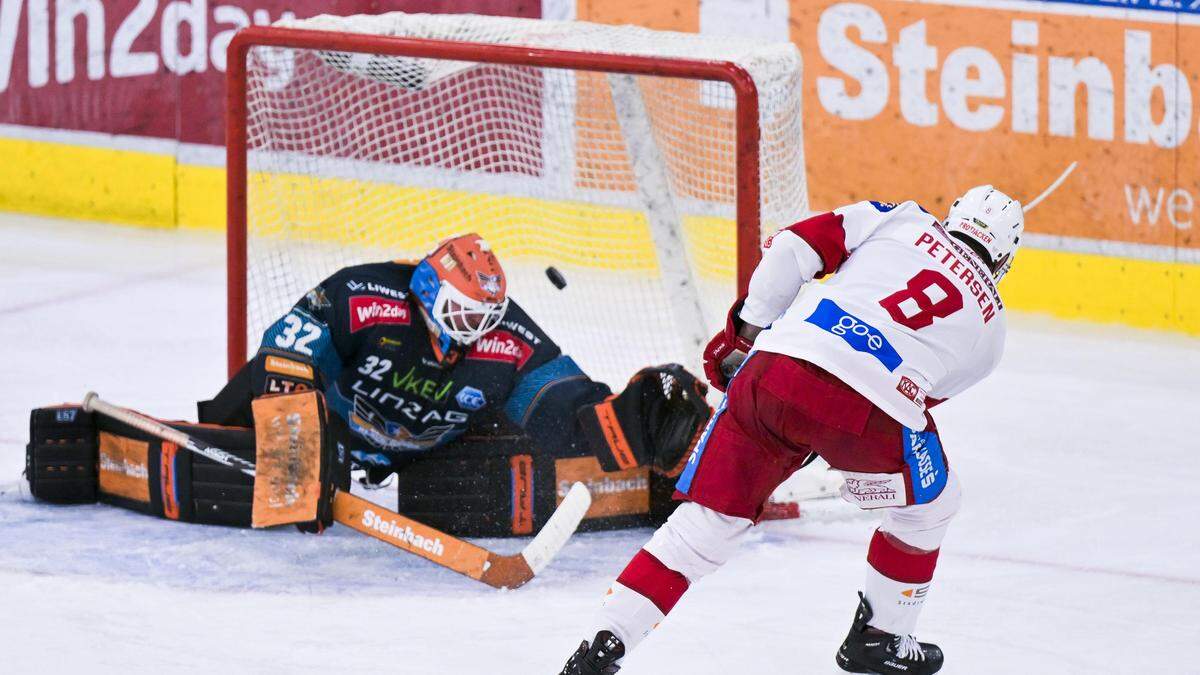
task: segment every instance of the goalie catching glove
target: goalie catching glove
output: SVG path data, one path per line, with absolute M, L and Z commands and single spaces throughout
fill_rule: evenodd
M 707 387 L 679 364 L 668 364 L 661 366 L 644 368 L 634 375 L 620 394 L 610 396 L 601 402 L 581 408 L 577 415 L 585 438 L 606 472 L 648 465 L 656 472 L 670 476 L 680 473 L 685 458 L 697 441 L 712 411 L 705 401 Z

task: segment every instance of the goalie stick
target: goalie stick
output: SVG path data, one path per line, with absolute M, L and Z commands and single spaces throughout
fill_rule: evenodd
M 542 529 L 519 554 L 501 555 L 440 531 L 347 492 L 335 490 L 333 505 L 334 521 L 493 587 L 515 589 L 525 584 L 544 569 L 574 533 L 591 503 L 590 493 L 582 483 L 576 482 Z M 140 413 L 104 401 L 93 391 L 85 395 L 81 407 L 85 412 L 96 412 L 168 441 L 217 463 L 236 469 L 249 476 L 256 476 L 254 464 Z

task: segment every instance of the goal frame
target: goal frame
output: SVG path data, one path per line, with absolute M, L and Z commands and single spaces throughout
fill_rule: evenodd
M 739 296 L 745 293 L 759 256 L 761 218 L 760 189 L 760 136 L 758 90 L 751 75 L 735 62 L 571 51 L 474 42 L 412 38 L 264 26 L 242 28 L 232 39 L 227 50 L 226 96 L 227 298 L 227 376 L 232 377 L 247 361 L 247 200 L 248 184 L 247 91 L 248 55 L 253 47 L 295 48 L 524 66 L 723 82 L 731 86 L 735 96 L 736 172 L 735 218 L 736 226 L 736 282 Z

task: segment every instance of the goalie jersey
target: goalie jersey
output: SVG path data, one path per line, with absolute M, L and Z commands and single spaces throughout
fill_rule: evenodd
M 937 219 L 913 201 L 901 203 L 859 202 L 793 225 L 773 235 L 764 245 L 763 258 L 754 272 L 740 318 L 754 325 L 768 327 L 755 340 L 755 349 L 783 354 L 814 363 L 842 380 L 906 427 L 923 431 L 927 425 L 926 408 L 963 391 L 989 374 L 1000 361 L 1005 337 L 1005 310 L 989 271 L 967 247 L 948 236 Z M 824 283 L 806 283 L 837 272 Z
M 478 424 L 504 419 L 532 436 L 541 446 L 583 455 L 575 434 L 575 411 L 582 405 L 599 401 L 612 393 L 607 386 L 591 381 L 515 301 L 511 301 L 500 325 L 471 345 L 439 359 L 416 300 L 409 289 L 414 265 L 389 261 L 343 268 L 313 289 L 288 312 L 265 331 L 256 360 L 261 365 L 253 389 L 255 395 L 284 392 L 313 384 L 324 392 L 330 410 L 355 438 L 352 454 L 360 466 L 397 469 L 425 451 L 444 446 Z

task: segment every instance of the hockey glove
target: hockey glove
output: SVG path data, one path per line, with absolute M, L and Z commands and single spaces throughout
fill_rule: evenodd
M 649 465 L 659 474 L 674 475 L 681 470 L 684 458 L 694 445 L 712 412 L 705 400 L 706 386 L 677 363 L 645 368 L 635 374 L 621 394 L 610 396 L 600 403 L 583 407 L 577 414 L 584 436 L 606 472 Z
M 729 311 L 725 328 L 710 340 L 705 349 L 703 357 L 706 379 L 719 391 L 725 391 L 729 381 L 753 348 L 753 342 L 739 334 L 745 323 L 738 315 L 745 301 L 745 295 L 736 301 Z

